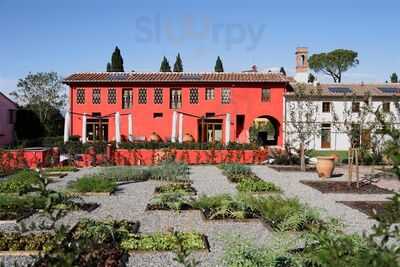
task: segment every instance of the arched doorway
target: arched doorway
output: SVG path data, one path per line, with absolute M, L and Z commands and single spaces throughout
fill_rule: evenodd
M 274 146 L 278 144 L 279 129 L 280 125 L 279 121 L 273 117 L 267 115 L 263 116 L 260 116 L 255 119 L 254 120 L 250 130 L 250 137 L 252 142 L 255 142 L 260 145 L 267 146 Z

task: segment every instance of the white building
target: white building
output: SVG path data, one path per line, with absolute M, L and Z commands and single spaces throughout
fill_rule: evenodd
M 349 129 L 353 124 L 355 128 L 360 129 L 357 140 L 352 141 L 370 145 L 382 140 L 372 140 L 373 135 L 368 130 L 374 122 L 375 117 L 373 113 L 362 112 L 367 106 L 371 111 L 375 111 L 379 108 L 387 114 L 395 117 L 395 127 L 400 127 L 400 110 L 397 109 L 396 103 L 400 103 L 400 84 L 325 84 L 313 86 L 309 84 L 305 86 L 307 92 L 314 91 L 312 99 L 312 103 L 316 110 L 315 116 L 312 121 L 315 126 L 316 134 L 310 137 L 308 149 L 323 150 L 347 150 L 350 146 Z M 295 98 L 295 93 L 290 93 L 285 96 L 285 141 L 295 145 L 296 135 L 293 131 L 293 127 L 290 114 L 291 110 L 296 109 L 298 102 Z M 299 86 L 299 84 L 294 84 L 293 87 Z

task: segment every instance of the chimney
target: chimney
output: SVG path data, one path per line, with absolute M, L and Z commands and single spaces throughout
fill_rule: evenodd
M 308 81 L 309 70 L 308 57 L 308 48 L 306 47 L 298 47 L 295 54 L 296 56 L 296 71 L 295 80 L 298 82 L 303 83 L 307 83 Z

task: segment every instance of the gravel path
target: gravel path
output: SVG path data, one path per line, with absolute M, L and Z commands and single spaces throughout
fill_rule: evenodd
M 255 243 L 265 243 L 273 235 L 260 221 L 256 220 L 247 223 L 227 221 L 223 222 L 216 222 L 204 221 L 199 211 L 184 211 L 180 212 L 168 211 L 145 211 L 146 206 L 152 197 L 156 186 L 162 183 L 158 181 L 148 181 L 119 186 L 119 191 L 109 197 L 83 197 L 84 201 L 100 203 L 100 207 L 90 213 L 84 212 L 71 212 L 58 223 L 73 224 L 83 218 L 92 218 L 97 220 L 110 219 L 140 221 L 141 225 L 140 232 L 144 233 L 165 232 L 173 228 L 180 231 L 195 231 L 207 235 L 211 252 L 195 252 L 196 259 L 201 260 L 201 266 L 219 266 L 223 251 L 226 237 L 239 234 L 249 238 L 254 237 Z M 235 185 L 228 180 L 216 166 L 191 166 L 190 177 L 193 182 L 193 186 L 197 191 L 199 195 L 204 194 L 211 195 L 223 193 L 236 193 Z M 174 254 L 167 252 L 151 253 L 133 253 L 129 259 L 129 266 L 177 266 L 173 260 Z M 61 181 L 50 185 L 51 189 L 63 190 L 68 182 L 77 179 L 83 175 L 97 172 L 101 167 L 84 169 L 68 175 Z M 33 221 L 39 222 L 38 214 L 23 220 L 26 225 Z M 0 226 L 3 229 L 13 230 L 14 225 Z M 19 262 L 25 266 L 28 259 Z
M 140 232 L 145 233 L 164 232 L 173 229 L 181 231 L 195 231 L 207 235 L 211 250 L 210 252 L 195 252 L 196 259 L 202 262 L 201 266 L 220 266 L 220 260 L 223 254 L 224 246 L 224 239 L 235 234 L 239 234 L 247 238 L 252 238 L 257 244 L 265 243 L 273 237 L 272 233 L 257 220 L 246 223 L 227 221 L 223 222 L 213 221 L 204 221 L 199 211 L 184 211 L 180 212 L 168 211 L 145 211 L 146 206 L 152 197 L 156 186 L 162 183 L 158 181 L 148 181 L 129 184 L 119 186 L 119 191 L 109 197 L 84 197 L 84 201 L 100 203 L 100 207 L 91 213 L 83 212 L 71 212 L 59 222 L 71 225 L 85 217 L 99 220 L 110 219 L 140 221 L 141 225 Z M 252 170 L 262 179 L 273 182 L 284 190 L 284 194 L 289 197 L 297 197 L 303 202 L 326 211 L 322 216 L 327 217 L 337 217 L 345 223 L 347 232 L 360 232 L 369 230 L 375 222 L 362 213 L 336 202 L 348 200 L 384 200 L 388 195 L 327 194 L 323 194 L 318 191 L 300 183 L 299 180 L 318 180 L 316 173 L 284 172 L 278 172 L 265 166 L 252 166 Z M 231 183 L 223 174 L 221 170 L 214 166 L 191 166 L 190 177 L 199 195 L 205 194 L 210 195 L 225 193 L 236 193 L 235 184 Z M 129 259 L 129 266 L 177 266 L 173 260 L 174 254 L 167 252 L 133 253 Z M 75 173 L 71 173 L 58 182 L 50 185 L 51 189 L 63 190 L 68 182 L 75 180 L 83 175 L 94 173 L 100 170 L 100 167 L 83 169 Z M 39 222 L 38 215 L 34 215 L 22 221 L 27 224 L 33 221 Z M 0 229 L 13 231 L 14 225 L 0 225 Z M 20 266 L 27 266 L 29 258 L 19 259 Z M 12 265 L 14 258 L 0 258 L 6 261 L 6 265 Z M 337 179 L 345 179 L 345 176 Z
M 319 179 L 316 173 L 288 172 L 278 172 L 266 166 L 253 166 L 252 169 L 259 177 L 267 181 L 273 182 L 281 187 L 284 191 L 284 195 L 291 197 L 297 197 L 302 201 L 313 207 L 319 208 L 324 211 L 322 215 L 326 218 L 331 217 L 339 218 L 345 225 L 345 231 L 349 233 L 361 233 L 365 231 L 369 231 L 376 221 L 368 218 L 368 216 L 356 210 L 336 202 L 337 201 L 352 201 L 369 200 L 374 201 L 385 200 L 392 195 L 390 194 L 369 195 L 349 194 L 323 194 L 316 190 L 299 182 L 301 180 L 317 180 Z M 333 179 L 336 180 L 346 180 L 345 175 L 344 177 Z

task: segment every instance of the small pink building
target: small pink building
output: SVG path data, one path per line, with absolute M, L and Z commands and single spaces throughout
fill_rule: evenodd
M 14 125 L 16 120 L 16 116 L 17 104 L 10 100 L 6 95 L 1 92 L 0 93 L 0 146 L 2 146 L 10 144 L 14 141 Z

